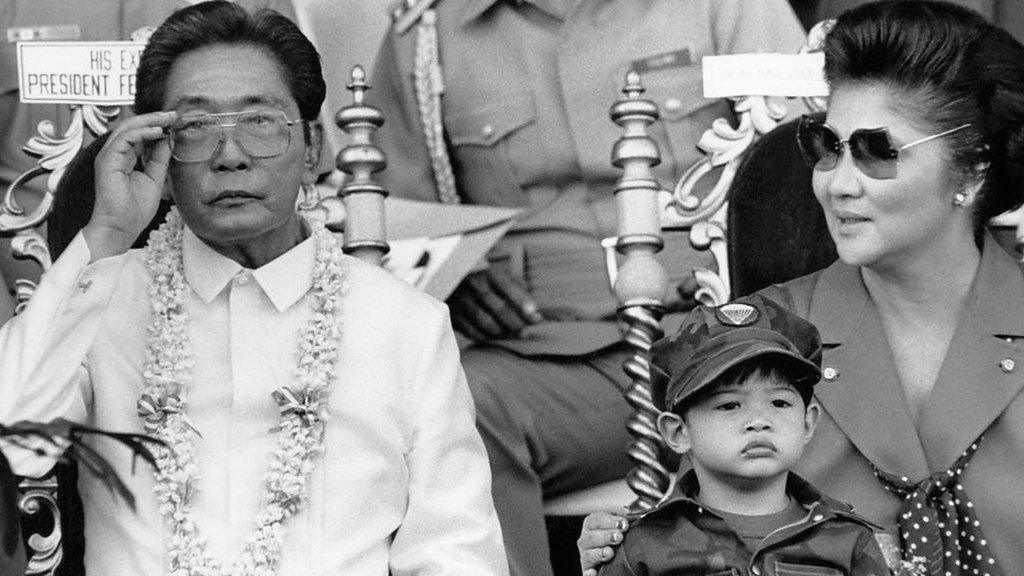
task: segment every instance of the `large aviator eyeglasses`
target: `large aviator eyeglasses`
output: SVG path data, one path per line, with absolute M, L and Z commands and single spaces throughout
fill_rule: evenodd
M 227 139 L 226 128 L 233 128 L 235 141 L 249 155 L 255 158 L 267 158 L 282 154 L 289 149 L 291 137 L 291 126 L 303 120 L 289 120 L 282 110 L 253 110 L 241 112 L 186 114 L 178 118 L 169 128 L 171 152 L 174 159 L 180 162 L 200 162 L 208 160 L 214 156 L 222 142 Z
M 853 131 L 847 139 L 842 139 L 833 128 L 824 122 L 823 115 L 803 115 L 798 126 L 797 137 L 799 146 L 806 163 L 815 170 L 826 172 L 835 169 L 843 152 L 844 144 L 848 146 L 854 163 L 861 172 L 874 179 L 895 179 L 898 173 L 898 160 L 900 152 L 927 142 L 948 136 L 971 126 L 969 123 L 898 146 L 893 141 L 887 128 L 859 129 Z

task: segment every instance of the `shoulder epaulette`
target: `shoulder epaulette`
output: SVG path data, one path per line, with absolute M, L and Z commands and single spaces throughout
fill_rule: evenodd
M 419 21 L 425 12 L 440 0 L 399 0 L 393 6 L 391 10 L 391 16 L 395 32 L 399 35 L 403 34 Z

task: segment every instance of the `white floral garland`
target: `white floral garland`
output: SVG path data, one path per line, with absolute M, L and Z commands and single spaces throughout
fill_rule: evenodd
M 186 416 L 193 364 L 185 300 L 188 292 L 182 265 L 183 223 L 176 209 L 169 214 L 166 222 L 152 234 L 144 258 L 151 277 L 150 292 L 152 315 L 148 330 L 147 361 L 143 372 L 145 387 L 137 406 L 146 430 L 166 442 L 169 448 L 158 450 L 155 490 L 161 514 L 173 530 L 167 547 L 170 576 L 274 576 L 279 564 L 284 537 L 284 521 L 297 512 L 307 494 L 309 477 L 322 450 L 325 423 L 329 417 L 328 395 L 333 384 L 341 330 L 338 304 L 346 288 L 342 251 L 333 236 L 321 224 L 311 222 L 316 245 L 312 295 L 313 317 L 300 332 L 295 387 L 281 387 L 271 393 L 280 410 L 280 422 L 271 432 L 277 432 L 277 447 L 264 482 L 263 507 L 239 557 L 227 565 L 209 555 L 191 509 L 198 490 L 199 473 L 193 440 L 198 433 Z

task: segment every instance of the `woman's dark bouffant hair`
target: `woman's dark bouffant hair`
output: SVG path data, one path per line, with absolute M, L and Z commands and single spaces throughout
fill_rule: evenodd
M 964 174 L 973 174 L 976 166 L 986 162 L 985 182 L 975 203 L 975 229 L 979 231 L 990 218 L 1024 203 L 1024 47 L 1007 32 L 986 22 L 979 14 L 948 2 L 928 0 L 892 0 L 866 4 L 841 14 L 825 41 L 825 74 L 832 88 L 848 83 L 878 82 L 901 93 L 900 106 L 907 106 L 912 118 L 928 124 L 927 128 L 939 133 L 970 122 L 971 127 L 948 137 L 954 166 Z
M 193 5 L 175 12 L 154 32 L 142 54 L 137 71 L 136 94 L 134 108 L 137 114 L 163 110 L 167 80 L 174 62 L 182 55 L 193 50 L 218 44 L 249 45 L 264 49 L 274 56 L 299 110 L 302 119 L 308 121 L 316 119 L 325 97 L 326 89 L 318 53 L 310 41 L 291 20 L 272 10 L 264 9 L 250 15 L 245 9 L 225 0 L 214 0 Z

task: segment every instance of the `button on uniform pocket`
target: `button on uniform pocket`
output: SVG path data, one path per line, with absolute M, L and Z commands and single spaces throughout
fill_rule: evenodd
M 663 162 L 674 159 L 676 176 L 680 176 L 684 170 L 703 157 L 696 146 L 704 132 L 711 127 L 714 120 L 721 117 L 731 118 L 731 111 L 727 101 L 720 99 L 707 99 L 703 97 L 702 73 L 700 64 L 648 72 L 641 77 L 646 90 L 645 96 L 657 104 L 660 112 L 660 121 L 652 127 L 651 132 L 662 151 Z M 664 182 L 666 186 L 676 183 Z

